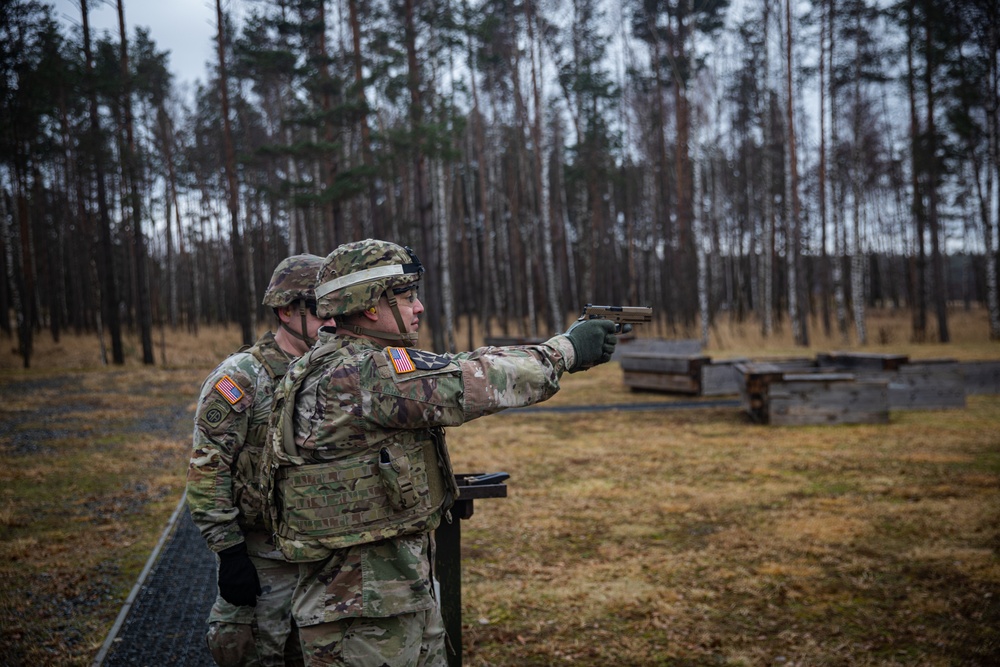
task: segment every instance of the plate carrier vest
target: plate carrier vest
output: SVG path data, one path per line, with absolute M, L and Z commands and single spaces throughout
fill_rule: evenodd
M 276 395 L 261 470 L 266 507 L 264 524 L 273 532 L 276 545 L 289 562 L 305 562 L 323 559 L 333 550 L 435 529 L 458 495 L 458 491 L 445 441 L 443 429 L 435 428 L 396 431 L 393 437 L 367 447 L 354 449 L 330 461 L 307 463 L 296 449 L 293 429 L 295 398 L 304 379 L 326 358 L 344 348 L 341 341 L 313 347 L 300 364 L 294 366 Z

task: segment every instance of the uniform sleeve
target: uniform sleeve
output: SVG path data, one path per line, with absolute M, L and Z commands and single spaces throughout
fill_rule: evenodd
M 237 522 L 238 509 L 233 498 L 233 476 L 234 463 L 245 442 L 253 415 L 253 399 L 256 389 L 254 376 L 240 368 L 239 362 L 227 360 L 208 377 L 203 385 L 195 418 L 192 452 L 187 475 L 187 503 L 193 520 L 211 549 L 217 552 L 244 541 L 243 534 Z
M 510 408 L 528 406 L 548 399 L 558 391 L 560 377 L 574 361 L 574 351 L 569 338 L 559 335 L 539 345 L 510 347 L 484 347 L 471 352 L 446 357 L 417 352 L 413 354 L 415 370 L 400 372 L 388 353 L 375 353 L 359 370 L 361 415 L 371 426 L 407 429 L 458 425 L 470 420 Z

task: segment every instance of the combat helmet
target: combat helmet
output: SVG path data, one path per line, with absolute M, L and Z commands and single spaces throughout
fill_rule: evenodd
M 284 322 L 280 322 L 280 327 L 285 329 L 289 334 L 311 345 L 316 341 L 307 335 L 306 316 L 307 309 L 315 307 L 315 287 L 318 273 L 324 262 L 322 257 L 309 254 L 299 254 L 284 259 L 276 266 L 261 304 L 276 309 L 298 302 L 301 321 L 301 333 L 291 329 Z
M 335 317 L 339 319 L 375 307 L 382 296 L 386 297 L 399 329 L 399 335 L 375 331 L 355 326 L 344 326 L 338 322 L 338 330 L 396 341 L 405 346 L 416 345 L 418 332 L 408 332 L 398 308 L 397 296 L 414 288 L 424 269 L 412 249 L 389 242 L 371 239 L 361 241 L 343 244 L 327 256 L 317 278 L 316 296 L 317 300 L 317 313 L 320 318 Z

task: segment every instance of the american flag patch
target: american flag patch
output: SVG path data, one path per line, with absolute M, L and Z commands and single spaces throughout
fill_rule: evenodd
M 242 399 L 244 393 L 228 375 L 225 375 L 216 383 L 215 388 L 219 393 L 223 395 L 230 404 L 234 405 Z
M 391 360 L 397 373 L 406 373 L 416 371 L 415 367 L 410 357 L 405 348 L 389 347 L 388 349 Z

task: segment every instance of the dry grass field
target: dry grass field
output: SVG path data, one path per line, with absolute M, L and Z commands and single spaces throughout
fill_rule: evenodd
M 463 524 L 463 607 L 466 666 L 776 666 L 905 665 L 933 667 L 1000 664 L 1000 396 L 970 397 L 966 410 L 891 413 L 890 424 L 877 426 L 773 427 L 752 425 L 738 409 L 618 410 L 585 412 L 511 411 L 450 430 L 452 456 L 458 471 L 509 471 L 509 498 L 477 501 L 475 515 Z M 133 338 L 125 368 L 101 368 L 94 338 L 39 339 L 32 370 L 22 370 L 8 338 L 0 342 L 0 665 L 90 665 L 183 490 L 191 415 L 201 378 L 238 342 L 236 329 L 157 335 L 157 368 L 142 368 Z M 1000 358 L 1000 344 L 986 342 L 983 314 L 956 312 L 952 324 L 956 342 L 948 346 L 908 344 L 906 319 L 873 313 L 869 326 L 886 344 L 867 346 L 866 351 L 904 352 L 914 357 Z M 629 392 L 615 363 L 564 378 L 563 389 L 546 407 L 670 401 L 669 396 Z M 713 356 L 813 354 L 852 346 L 815 336 L 811 351 L 793 347 L 783 334 L 765 342 L 752 325 L 728 325 L 715 330 L 707 352 Z

